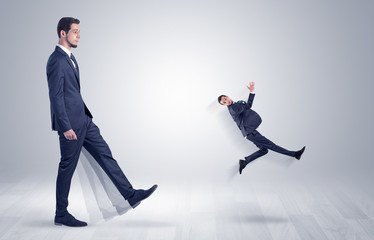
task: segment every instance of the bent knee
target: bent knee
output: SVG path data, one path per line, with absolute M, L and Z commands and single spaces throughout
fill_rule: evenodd
M 263 154 L 267 154 L 268 153 L 268 149 L 264 148 L 261 148 L 260 150 Z

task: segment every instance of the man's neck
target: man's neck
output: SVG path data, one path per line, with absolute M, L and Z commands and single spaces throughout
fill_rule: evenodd
M 70 57 L 71 57 L 71 50 L 70 52 L 67 48 L 60 44 L 57 44 L 58 47 L 63 51 Z
M 58 44 L 59 44 L 64 47 L 71 52 L 71 48 L 70 44 L 69 44 L 65 41 L 64 41 L 61 39 L 59 39 Z

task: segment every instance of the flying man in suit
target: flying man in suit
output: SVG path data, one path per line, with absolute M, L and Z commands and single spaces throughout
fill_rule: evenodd
M 250 82 L 249 86 L 247 86 L 250 92 L 249 97 L 247 102 L 243 101 L 235 102 L 225 95 L 218 96 L 218 102 L 222 105 L 224 105 L 228 107 L 229 112 L 234 120 L 241 131 L 243 136 L 254 143 L 259 149 L 258 151 L 246 157 L 245 156 L 245 160 L 239 160 L 239 173 L 241 174 L 246 165 L 252 161 L 268 153 L 269 149 L 276 152 L 293 157 L 299 160 L 305 149 L 305 145 L 301 150 L 297 151 L 290 151 L 283 148 L 275 144 L 271 141 L 263 136 L 256 130 L 262 121 L 261 117 L 255 111 L 251 109 L 252 105 L 255 95 L 254 91 L 255 87 L 255 82 Z
M 98 163 L 108 176 L 121 194 L 134 209 L 143 200 L 151 195 L 156 190 L 157 185 L 152 186 L 149 190 L 134 189 L 113 157 L 109 147 L 101 135 L 99 129 L 92 120 L 93 116 L 83 101 L 80 91 L 80 85 L 79 68 L 76 60 L 71 52 L 71 48 L 77 47 L 80 36 L 79 20 L 71 17 L 64 17 L 59 22 L 57 28 L 57 32 L 59 40 L 54 52 L 50 56 L 47 63 L 47 75 L 49 91 L 50 105 L 52 125 L 52 129 L 58 132 L 60 145 L 61 159 L 59 165 L 56 186 L 56 202 L 55 225 L 78 226 L 86 226 L 87 223 L 77 220 L 67 211 L 68 201 L 68 196 L 72 177 L 76 167 L 82 147 L 86 149 Z

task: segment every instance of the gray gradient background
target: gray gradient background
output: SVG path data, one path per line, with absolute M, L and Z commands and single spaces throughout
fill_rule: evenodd
M 13 180 L 25 176 L 55 176 L 60 155 L 57 133 L 51 131 L 48 90 L 45 69 L 46 63 L 57 42 L 56 25 L 62 16 L 72 16 L 81 19 L 81 38 L 78 48 L 73 50 L 80 67 L 82 94 L 113 154 L 131 181 L 137 185 L 156 182 L 165 184 L 193 180 L 219 183 L 232 179 L 232 173 L 237 171 L 237 160 L 257 150 L 254 145 L 242 137 L 226 108 L 218 105 L 216 99 L 219 94 L 226 94 L 237 100 L 247 98 L 246 83 L 256 81 L 256 97 L 253 107 L 264 119 L 259 131 L 279 145 L 294 150 L 307 146 L 305 154 L 300 162 L 272 152 L 246 169 L 237 181 L 276 181 L 287 178 L 292 181 L 326 179 L 356 180 L 363 183 L 374 180 L 372 174 L 374 165 L 372 156 L 373 114 L 373 84 L 374 1 L 106 1 L 18 1 L 2 0 L 0 4 L 0 19 L 3 24 L 0 41 L 1 65 L 0 108 L 1 181 Z

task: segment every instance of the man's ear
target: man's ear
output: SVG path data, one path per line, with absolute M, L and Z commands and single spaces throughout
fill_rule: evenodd
M 60 36 L 62 37 L 66 37 L 66 32 L 63 30 L 60 31 Z

